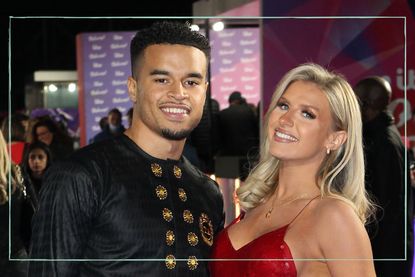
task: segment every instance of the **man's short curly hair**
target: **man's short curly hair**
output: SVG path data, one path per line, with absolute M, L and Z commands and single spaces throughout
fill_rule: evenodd
M 196 31 L 192 31 L 190 28 L 190 23 L 184 23 L 172 21 L 161 21 L 153 23 L 150 27 L 138 31 L 131 42 L 130 49 L 131 63 L 132 75 L 134 75 L 137 62 L 147 47 L 156 44 L 178 44 L 197 48 L 204 53 L 209 62 L 211 48 L 207 38 Z

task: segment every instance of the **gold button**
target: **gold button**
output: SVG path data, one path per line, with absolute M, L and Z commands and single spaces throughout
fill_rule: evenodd
M 194 219 L 192 214 L 189 210 L 185 210 L 184 209 L 183 214 L 184 221 L 190 224 L 193 223 Z
M 192 232 L 190 232 L 187 237 L 188 241 L 191 246 L 194 246 L 198 244 L 198 238 L 196 234 Z
M 151 169 L 153 173 L 156 177 L 161 177 L 162 175 L 162 169 L 160 165 L 156 163 L 152 163 L 151 165 Z
M 166 267 L 169 269 L 174 269 L 176 265 L 176 261 L 174 256 L 170 254 L 171 255 L 166 256 L 165 263 L 166 263 Z
M 174 166 L 173 171 L 176 178 L 179 178 L 177 179 L 181 178 L 182 174 L 182 172 L 180 168 L 175 165 Z
M 156 193 L 157 197 L 161 200 L 163 200 L 167 198 L 167 190 L 164 186 L 158 185 L 156 188 Z
M 173 232 L 174 231 L 168 230 L 166 233 L 166 242 L 168 246 L 174 245 L 173 244 L 175 240 L 175 236 Z
M 188 266 L 190 270 L 195 270 L 198 266 L 198 261 L 196 257 L 194 256 L 189 256 L 187 263 Z
M 179 188 L 178 191 L 178 193 L 180 200 L 184 202 L 187 201 L 187 197 L 186 193 L 183 188 Z
M 168 208 L 164 208 L 163 211 L 163 216 L 164 220 L 167 220 L 165 221 L 170 222 L 172 220 L 173 216 L 172 212 Z

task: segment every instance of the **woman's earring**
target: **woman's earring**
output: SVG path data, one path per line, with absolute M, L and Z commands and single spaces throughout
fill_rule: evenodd
M 328 146 L 326 149 L 326 154 L 329 155 L 331 150 Z

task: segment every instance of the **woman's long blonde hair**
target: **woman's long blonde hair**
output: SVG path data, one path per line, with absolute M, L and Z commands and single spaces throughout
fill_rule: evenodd
M 270 114 L 276 106 L 278 101 L 289 85 L 296 81 L 300 80 L 314 83 L 324 92 L 328 100 L 336 131 L 343 130 L 347 132 L 347 141 L 337 150 L 331 152 L 323 161 L 315 178 L 322 197 L 328 196 L 340 199 L 350 204 L 363 223 L 373 214 L 373 205 L 369 199 L 365 190 L 364 179 L 364 159 L 362 137 L 362 125 L 360 108 L 356 97 L 350 85 L 341 75 L 331 72 L 316 64 L 305 63 L 287 72 L 278 84 L 265 117 L 265 122 L 261 144 L 260 158 L 258 164 L 253 168 L 244 185 L 239 188 L 237 193 L 241 207 L 246 211 L 257 206 L 267 198 L 278 186 L 279 160 L 271 155 L 269 151 L 269 140 L 267 127 L 269 122 Z
M 12 193 L 15 191 L 17 186 L 21 183 L 19 179 L 21 175 L 15 165 L 11 164 L 10 158 L 7 151 L 7 145 L 4 138 L 2 131 L 0 129 L 0 205 L 6 203 L 9 199 L 8 189 L 9 171 L 11 168 L 11 175 Z

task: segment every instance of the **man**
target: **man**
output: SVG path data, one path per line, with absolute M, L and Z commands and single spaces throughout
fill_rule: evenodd
M 214 235 L 223 228 L 223 202 L 218 186 L 209 178 L 196 169 L 181 155 L 187 136 L 201 119 L 208 81 L 207 72 L 210 50 L 209 42 L 203 36 L 190 30 L 188 25 L 162 21 L 138 32 L 131 42 L 131 54 L 132 74 L 128 79 L 128 92 L 134 108 L 132 126 L 120 137 L 87 146 L 76 153 L 67 161 L 49 170 L 40 201 L 40 208 L 33 221 L 33 233 L 32 258 L 47 259 L 86 259 L 82 262 L 54 261 L 35 261 L 30 264 L 29 272 L 33 276 L 209 276 L 206 262 L 199 260 L 209 258 Z
M 365 149 L 366 167 L 366 188 L 377 205 L 376 221 L 368 226 L 368 231 L 371 239 L 374 259 L 402 259 L 406 257 L 408 261 L 375 261 L 376 272 L 378 276 L 412 276 L 413 242 L 413 210 L 412 191 L 410 186 L 408 166 L 405 168 L 405 148 L 391 114 L 387 111 L 387 107 L 391 100 L 392 91 L 389 83 L 381 77 L 375 76 L 360 80 L 354 89 L 361 103 L 363 124 L 363 136 Z M 405 219 L 405 185 L 407 189 L 407 207 Z M 407 183 L 405 183 L 405 173 L 407 177 Z M 405 254 L 405 241 L 407 250 Z M 407 225 L 405 231 L 405 220 Z
M 258 129 L 256 117 L 251 108 L 247 105 L 246 101 L 242 96 L 240 92 L 236 91 L 228 97 L 229 107 L 219 112 L 219 123 L 221 136 L 223 140 L 220 147 L 220 155 L 238 156 L 242 156 L 246 157 L 249 151 L 255 150 L 257 149 L 252 149 L 258 146 Z
M 116 108 L 112 108 L 108 113 L 107 120 L 108 124 L 102 123 L 102 125 L 100 120 L 100 126 L 102 130 L 102 131 L 95 135 L 92 141 L 97 142 L 115 137 L 119 136 L 123 134 L 125 130 L 125 128 L 122 124 L 122 115 L 120 111 Z
M 235 91 L 228 97 L 229 107 L 220 111 L 219 114 L 219 130 L 221 137 L 219 152 L 219 156 L 239 156 L 241 160 L 241 173 L 240 178 L 244 181 L 249 172 L 247 163 L 248 158 L 255 157 L 257 153 L 259 144 L 259 127 L 257 124 L 257 120 L 255 115 L 251 108 L 249 107 L 239 91 Z

